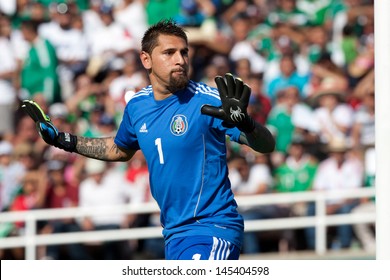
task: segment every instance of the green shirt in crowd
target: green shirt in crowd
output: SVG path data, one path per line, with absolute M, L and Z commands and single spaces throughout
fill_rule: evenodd
M 61 101 L 60 88 L 57 70 L 58 62 L 55 49 L 49 41 L 41 38 L 38 38 L 32 45 L 24 62 L 21 74 L 21 83 L 23 90 L 27 92 L 27 98 L 30 98 L 37 94 L 43 94 L 48 102 L 52 103 Z
M 280 192 L 293 192 L 306 191 L 311 189 L 314 178 L 318 167 L 318 163 L 313 159 L 309 156 L 304 156 L 299 163 L 288 158 L 285 163 L 275 169 L 274 173 L 275 181 L 275 191 Z

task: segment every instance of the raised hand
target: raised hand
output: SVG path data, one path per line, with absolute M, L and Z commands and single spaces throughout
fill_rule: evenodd
M 218 118 L 224 121 L 224 125 L 228 127 L 236 126 L 237 128 L 246 133 L 252 132 L 255 128 L 255 121 L 247 114 L 247 109 L 251 92 L 250 87 L 239 78 L 234 78 L 232 74 L 226 73 L 224 78 L 218 75 L 215 79 L 221 100 L 223 106 L 218 107 L 207 105 L 203 105 L 201 109 L 201 113 L 207 115 Z
M 48 144 L 70 152 L 74 152 L 76 147 L 77 141 L 77 137 L 69 133 L 65 132 L 59 132 L 57 128 L 53 124 L 50 119 L 50 117 L 46 115 L 37 103 L 31 100 L 24 100 L 23 103 L 22 108 L 34 121 L 36 125 L 38 131 L 43 140 Z

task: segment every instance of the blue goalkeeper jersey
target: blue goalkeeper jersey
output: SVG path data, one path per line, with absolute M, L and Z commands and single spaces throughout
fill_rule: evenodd
M 240 131 L 236 128 L 228 129 L 222 125 L 222 120 L 201 114 L 202 105 L 207 104 L 220 107 L 221 103 L 217 89 L 208 86 L 202 83 L 196 83 L 191 80 L 186 88 L 163 100 L 159 101 L 154 99 L 152 86 L 147 87 L 136 93 L 127 104 L 124 115 L 115 139 L 117 146 L 130 150 L 136 150 L 141 149 L 146 159 L 150 175 L 150 184 L 151 192 L 161 209 L 161 223 L 163 227 L 163 234 L 166 242 L 176 237 L 204 235 L 220 237 L 225 239 L 240 247 L 243 233 L 243 218 L 238 214 L 228 175 L 226 152 L 226 135 L 230 136 L 231 140 L 238 142 Z

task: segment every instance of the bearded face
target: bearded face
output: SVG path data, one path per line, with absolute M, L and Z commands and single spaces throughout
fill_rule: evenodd
M 188 75 L 188 71 L 183 69 L 183 70 L 178 71 L 174 71 L 170 76 L 168 88 L 171 92 L 175 92 L 179 90 L 184 89 L 187 85 L 189 81 Z
M 173 93 L 186 87 L 189 81 L 188 72 L 189 67 L 188 46 L 186 41 L 179 37 L 170 35 L 160 35 L 158 39 L 158 43 L 153 49 L 151 54 L 145 53 L 141 54 L 141 60 L 144 66 L 149 72 L 149 76 L 155 93 L 164 95 Z

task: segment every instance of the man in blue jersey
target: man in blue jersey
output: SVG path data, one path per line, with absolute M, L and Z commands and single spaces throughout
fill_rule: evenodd
M 134 94 L 127 104 L 121 124 L 115 137 L 95 138 L 87 138 L 57 131 L 48 118 L 33 101 L 24 101 L 23 107 L 36 122 L 40 134 L 47 143 L 71 152 L 97 159 L 108 161 L 128 161 L 138 149 L 144 153 L 150 174 L 150 183 L 151 191 L 161 210 L 161 221 L 165 243 L 165 259 L 238 259 L 243 235 L 243 220 L 236 210 L 237 206 L 229 183 L 226 154 L 226 134 L 233 141 L 247 145 L 259 152 L 266 153 L 273 151 L 275 143 L 271 133 L 263 126 L 254 122 L 246 111 L 251 89 L 239 79 L 229 74 L 224 77 L 216 77 L 217 89 L 189 80 L 188 75 L 189 68 L 188 45 L 187 37 L 183 29 L 170 20 L 163 20 L 152 26 L 145 32 L 142 42 L 141 60 L 150 77 L 151 85 Z

